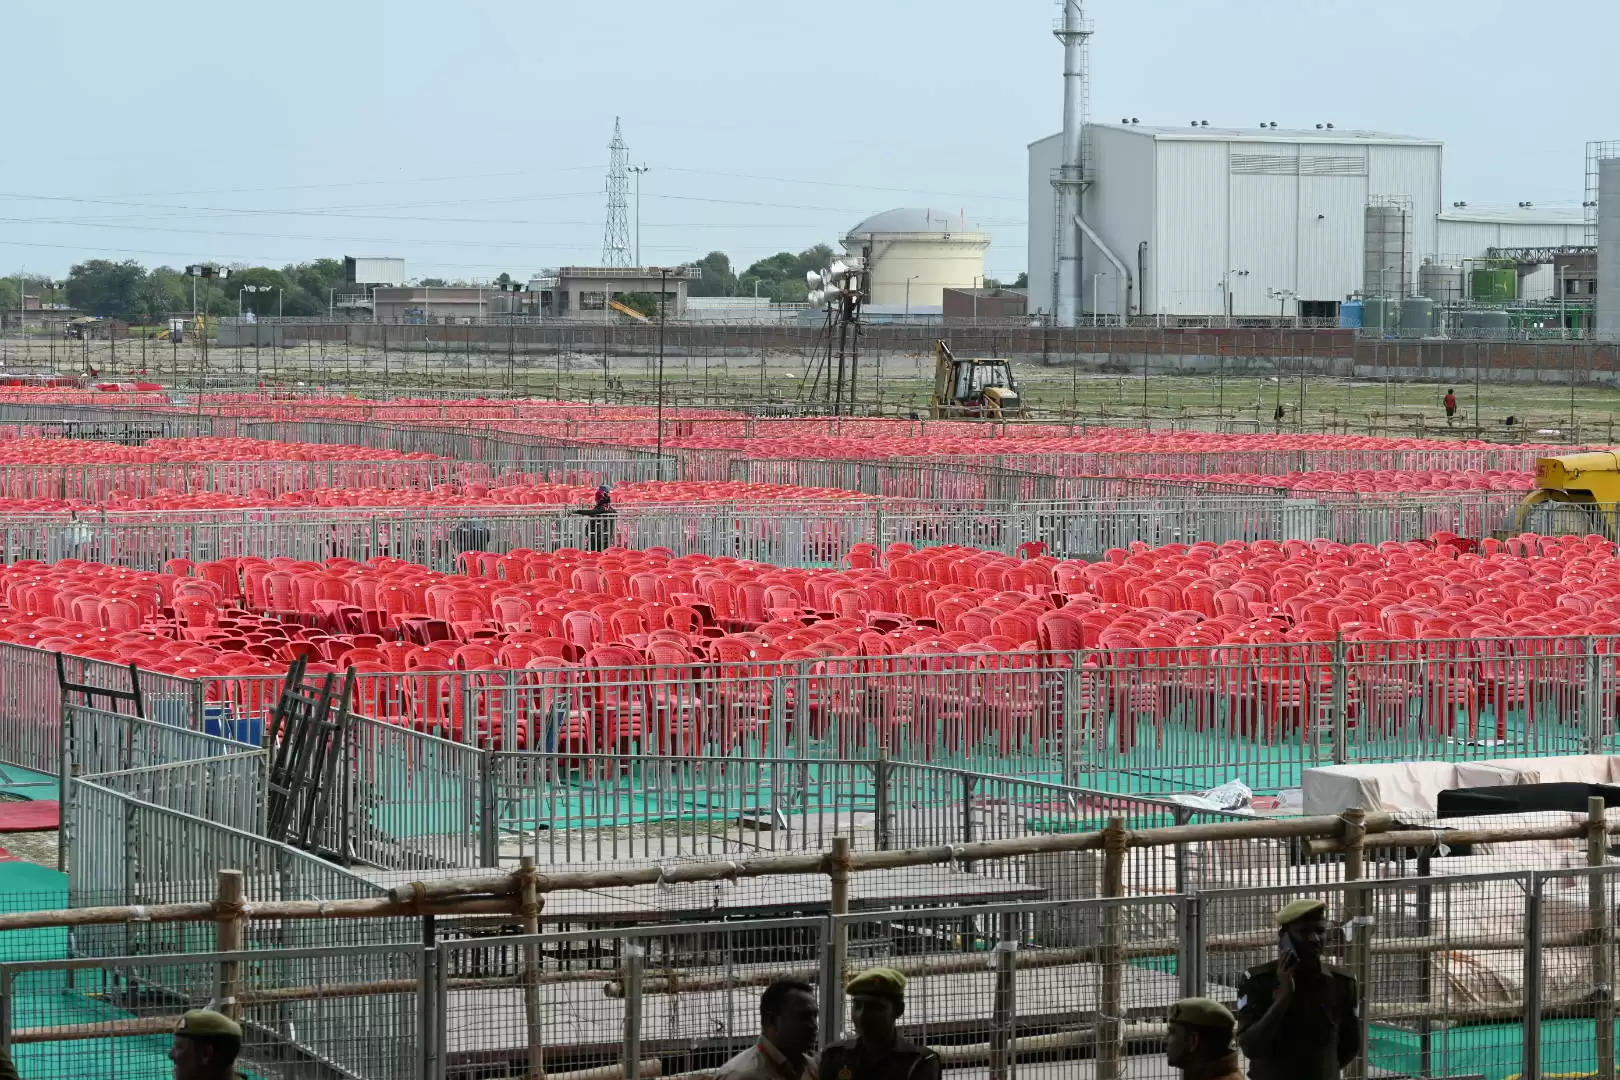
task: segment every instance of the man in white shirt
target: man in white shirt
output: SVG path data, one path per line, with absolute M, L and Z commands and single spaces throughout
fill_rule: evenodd
M 717 1073 L 719 1080 L 818 1080 L 815 1050 L 818 1037 L 819 1006 L 814 988 L 801 980 L 781 979 L 770 984 L 760 997 L 761 1034 L 755 1045 L 728 1060 Z

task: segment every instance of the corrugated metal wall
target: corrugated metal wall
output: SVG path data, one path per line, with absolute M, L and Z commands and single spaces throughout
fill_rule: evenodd
M 1029 312 L 1053 312 L 1054 234 L 1056 193 L 1051 183 L 1051 174 L 1061 166 L 1061 135 L 1054 135 L 1028 145 L 1029 160 L 1027 232 L 1028 238 Z
M 1221 275 L 1234 264 L 1226 261 L 1229 254 L 1228 169 L 1226 144 L 1216 141 L 1162 140 L 1158 144 L 1155 243 L 1158 270 L 1155 289 L 1155 311 L 1170 314 L 1213 314 L 1221 309 Z
M 1586 244 L 1584 222 L 1537 224 L 1455 220 L 1442 217 L 1437 226 L 1437 249 L 1442 261 L 1453 262 L 1462 259 L 1482 257 L 1489 247 L 1517 247 L 1579 245 Z

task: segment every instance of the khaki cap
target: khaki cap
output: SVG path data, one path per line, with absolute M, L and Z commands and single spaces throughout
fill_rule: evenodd
M 847 994 L 872 994 L 902 997 L 907 987 L 907 977 L 895 968 L 879 967 L 867 970 L 856 975 L 847 982 L 845 989 Z
M 1224 1006 L 1210 998 L 1194 997 L 1175 1002 L 1170 1008 L 1167 1015 L 1167 1022 L 1217 1030 L 1231 1031 L 1236 1025 L 1235 1016 Z
M 242 1038 L 242 1029 L 238 1024 L 222 1014 L 211 1010 L 200 1009 L 189 1011 L 183 1015 L 174 1035 L 198 1038 L 227 1037 Z
M 1317 899 L 1301 899 L 1289 903 L 1278 911 L 1275 916 L 1276 926 L 1283 927 L 1312 915 L 1326 910 L 1326 905 L 1324 901 Z

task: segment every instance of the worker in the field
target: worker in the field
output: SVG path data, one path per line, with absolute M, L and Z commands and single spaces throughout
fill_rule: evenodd
M 1448 427 L 1453 425 L 1458 408 L 1458 402 L 1454 390 L 1449 389 L 1443 399 L 1443 404 L 1447 420 Z

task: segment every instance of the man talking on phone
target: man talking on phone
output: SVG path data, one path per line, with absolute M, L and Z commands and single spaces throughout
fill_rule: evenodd
M 1279 930 L 1279 958 L 1247 971 L 1238 986 L 1237 1041 L 1249 1060 L 1251 1080 L 1336 1080 L 1361 1051 L 1358 988 L 1353 978 L 1321 962 L 1328 926 L 1324 901 L 1304 899 L 1287 904 L 1274 917 Z

